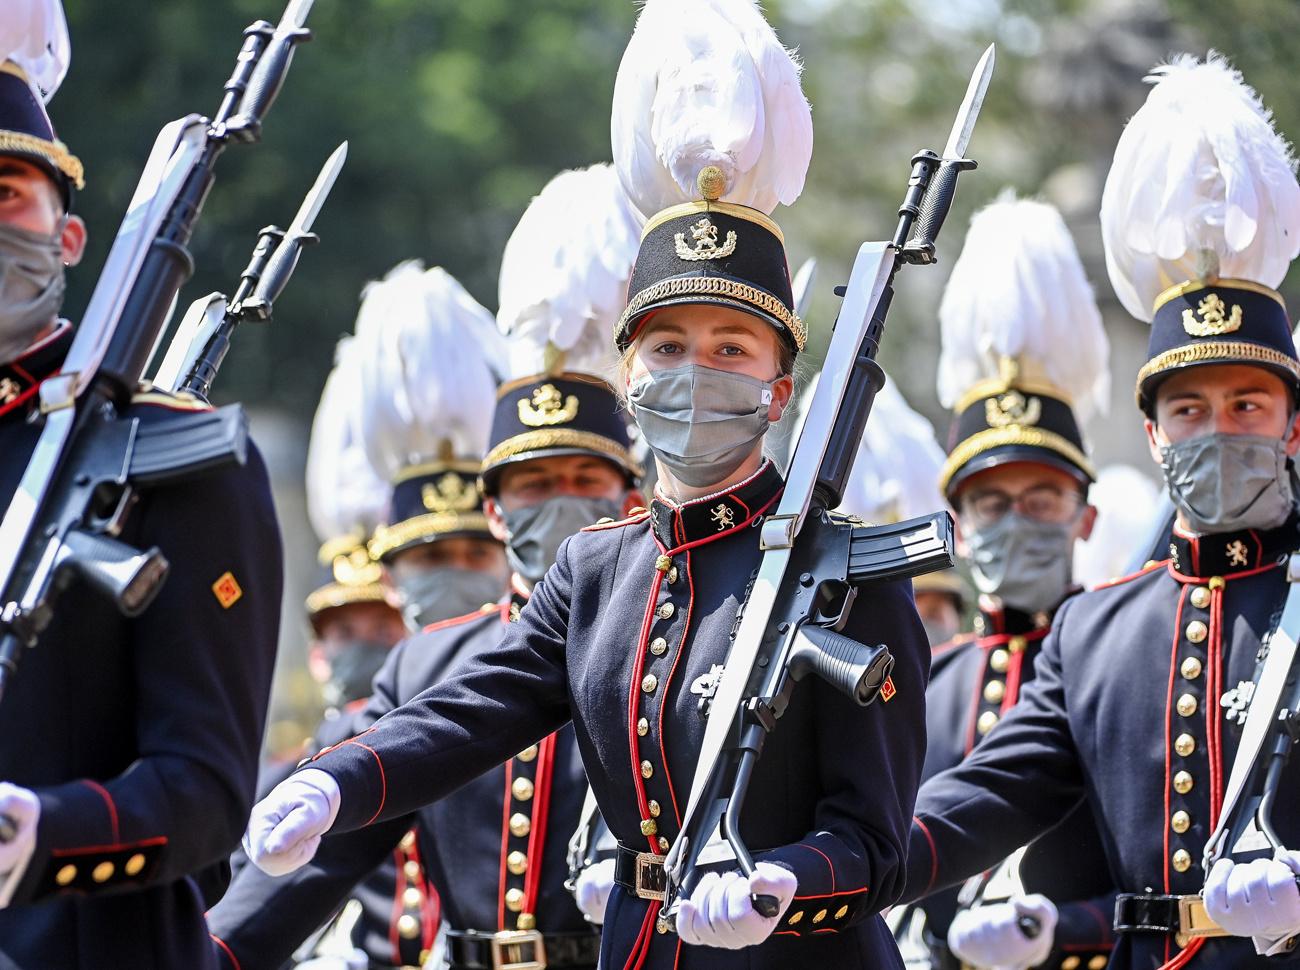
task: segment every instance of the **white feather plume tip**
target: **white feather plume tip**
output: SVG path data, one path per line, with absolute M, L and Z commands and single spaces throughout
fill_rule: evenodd
M 800 86 L 801 65 L 782 45 L 754 0 L 647 0 L 619 67 L 614 90 L 611 132 L 615 165 L 630 199 L 647 218 L 667 207 L 700 198 L 695 180 L 702 169 L 713 164 L 724 172 L 727 187 L 721 199 L 771 213 L 778 203 L 790 205 L 802 191 L 812 151 L 811 111 Z
M 544 371 L 575 370 L 609 379 L 616 363 L 612 329 L 626 302 L 627 282 L 638 250 L 641 219 L 624 192 L 612 165 L 600 164 L 581 170 L 565 171 L 551 180 L 531 202 L 505 246 L 500 273 L 498 323 L 509 343 L 509 376 L 522 377 Z
M 306 465 L 306 494 L 309 519 L 319 540 L 323 542 L 349 535 L 363 541 L 382 520 L 390 492 L 389 484 L 375 472 L 366 455 L 359 424 L 360 396 L 357 348 L 355 338 L 345 337 L 336 349 L 336 363 L 326 381 L 312 426 Z
M 1006 193 L 973 216 L 961 254 L 954 265 L 940 305 L 941 350 L 938 368 L 938 393 L 941 403 L 950 408 L 976 383 L 1000 376 L 1005 358 L 1016 361 L 1022 374 L 1049 381 L 1069 399 L 1080 422 L 1105 409 L 1109 393 L 1109 345 L 1100 314 L 1072 238 L 1059 212 L 1047 203 L 1020 199 Z
M 71 58 L 69 33 L 61 0 L 4 0 L 4 10 L 0 18 L 0 63 L 10 60 L 24 72 L 33 88 L 47 104 L 65 77 Z
M 364 290 L 356 327 L 360 359 L 360 427 L 369 460 L 389 481 L 403 469 L 445 457 L 481 458 L 486 449 L 495 401 L 496 363 L 504 359 L 505 350 L 492 315 L 441 267 L 424 270 L 418 261 L 403 263 Z
M 1155 299 L 1166 287 L 1208 276 L 1245 279 L 1276 288 L 1300 249 L 1300 194 L 1291 147 L 1273 126 L 1271 113 L 1223 56 L 1211 51 L 1204 63 L 1185 53 L 1156 68 L 1147 80 L 1155 83 L 1146 101 L 1129 122 L 1119 140 L 1102 197 L 1101 220 L 1109 275 L 1118 298 L 1133 316 L 1150 322 Z

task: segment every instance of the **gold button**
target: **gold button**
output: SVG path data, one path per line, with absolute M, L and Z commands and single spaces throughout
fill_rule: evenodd
M 656 931 L 661 935 L 669 933 L 671 928 L 671 923 L 665 916 L 659 916 L 656 920 Z
M 640 826 L 640 830 L 643 835 L 648 837 L 657 834 L 657 823 L 654 818 L 641 820 Z
M 1081 958 L 1077 956 L 1072 955 L 1065 958 L 1061 964 L 1061 970 L 1077 970 L 1081 963 Z
M 146 862 L 144 855 L 140 853 L 136 853 L 129 858 L 124 867 L 125 873 L 129 876 L 137 876 L 143 869 Z
M 650 800 L 648 804 L 648 809 L 651 816 L 657 818 L 661 813 L 661 807 L 656 800 Z
M 662 853 L 667 853 L 671 846 L 669 840 L 663 836 L 659 836 L 657 843 L 659 848 Z
M 801 921 L 804 915 L 804 911 L 800 910 L 791 914 L 788 918 L 787 925 L 796 925 Z
M 419 958 L 419 962 L 420 966 L 424 966 L 428 963 L 432 950 L 427 948 L 420 951 Z
M 1195 750 L 1196 744 L 1195 739 L 1192 735 L 1184 733 L 1178 736 L 1174 743 L 1175 750 L 1180 757 L 1189 757 Z
M 525 931 L 533 931 L 536 927 L 536 918 L 534 914 L 530 913 L 520 913 L 517 919 L 517 929 Z
M 990 703 L 1000 703 L 1004 698 L 1006 691 L 1004 682 L 1000 680 L 990 680 L 984 687 L 983 695 L 985 700 Z
M 1104 970 L 1108 962 L 1108 958 L 1103 955 L 1097 955 L 1090 958 L 1088 965 L 1088 970 Z
M 1021 636 L 1012 636 L 1008 642 L 1008 649 L 1013 654 L 1023 653 L 1027 646 L 1027 641 L 1025 637 Z
M 676 584 L 679 578 L 679 573 L 677 567 L 673 566 L 669 570 L 666 577 L 668 584 Z
M 1177 699 L 1176 708 L 1179 714 L 1184 717 L 1191 717 L 1196 713 L 1198 705 L 1196 697 L 1190 694 L 1183 694 Z
M 651 641 L 649 646 L 650 652 L 656 656 L 663 655 L 667 649 L 667 643 L 664 638 L 658 637 Z
M 1192 866 L 1192 860 L 1188 851 L 1184 849 L 1179 849 L 1173 853 L 1171 860 L 1173 868 L 1178 872 L 1185 872 Z
M 823 909 L 817 912 L 812 918 L 812 922 L 814 925 L 818 924 L 824 920 L 827 914 L 827 910 Z
M 642 678 L 641 687 L 642 691 L 648 694 L 652 694 L 656 689 L 658 684 L 657 677 L 653 674 L 649 674 Z
M 834 919 L 839 920 L 843 918 L 847 914 L 848 910 L 848 905 L 843 905 L 834 913 Z
M 642 761 L 640 765 L 640 773 L 644 779 L 650 779 L 653 775 L 654 771 L 653 766 L 650 761 Z
M 56 878 L 56 883 L 60 886 L 66 886 L 73 882 L 77 875 L 77 869 L 75 865 L 70 864 L 66 864 L 57 871 Z
M 409 860 L 402 865 L 404 873 L 407 879 L 416 880 L 420 878 L 421 874 L 421 869 L 419 863 L 413 860 Z
M 527 815 L 520 813 L 514 813 L 509 820 L 509 828 L 512 835 L 520 838 L 525 837 L 529 834 L 531 827 L 531 823 L 530 819 Z
M 648 734 L 649 728 L 649 721 L 643 717 L 638 720 L 636 729 L 638 736 L 644 737 Z
M 1179 771 L 1174 775 L 1173 782 L 1173 786 L 1176 792 L 1180 794 L 1186 794 L 1191 791 L 1194 785 L 1194 778 L 1188 771 Z
M 1201 661 L 1195 657 L 1188 657 L 1182 662 L 1180 670 L 1183 677 L 1188 680 L 1194 680 L 1199 677 L 1203 669 Z
M 1223 589 L 1225 585 L 1225 581 L 1223 577 L 1219 576 L 1213 576 L 1208 581 L 1208 585 L 1211 590 Z
M 662 619 L 668 619 L 672 617 L 675 611 L 675 605 L 671 602 L 665 602 L 658 608 L 658 616 Z
M 522 875 L 526 872 L 528 864 L 527 856 L 523 852 L 517 851 L 511 851 L 507 857 L 507 867 L 510 872 L 515 875 Z
M 414 939 L 420 934 L 420 923 L 417 917 L 410 914 L 404 914 L 398 919 L 397 926 L 398 932 L 401 937 L 405 939 Z
M 113 875 L 115 871 L 115 865 L 110 861 L 104 861 L 95 866 L 92 872 L 92 878 L 97 883 L 103 883 L 108 881 Z
M 977 719 L 977 730 L 980 735 L 987 735 L 993 728 L 997 724 L 999 719 L 997 713 L 990 711 L 986 711 Z
M 1208 634 L 1208 628 L 1206 624 L 1199 620 L 1194 620 L 1187 625 L 1186 632 L 1187 639 L 1193 643 L 1199 643 L 1205 640 Z
M 667 572 L 673 565 L 672 559 L 670 556 L 661 554 L 656 558 L 656 569 L 661 572 Z
M 532 745 L 518 753 L 517 758 L 523 762 L 531 762 L 535 760 L 538 754 L 538 745 Z
M 420 908 L 424 898 L 422 893 L 417 887 L 407 887 L 403 893 L 403 904 L 405 908 L 412 909 Z
M 402 838 L 400 842 L 400 847 L 403 851 L 410 852 L 416 847 L 416 835 L 414 830 L 407 832 Z
M 534 791 L 534 787 L 533 783 L 530 779 L 521 777 L 514 780 L 512 784 L 512 792 L 515 799 L 522 801 L 530 800 L 533 796 Z
M 1190 594 L 1190 600 L 1193 606 L 1200 609 L 1204 609 L 1209 605 L 1211 598 L 1210 590 L 1206 587 L 1198 587 L 1193 588 Z
M 1005 673 L 1009 665 L 1009 654 L 1007 650 L 1002 648 L 997 648 L 990 653 L 989 660 L 989 665 L 990 669 L 997 673 Z
M 1175 812 L 1171 818 L 1171 828 L 1175 833 L 1182 834 L 1186 832 L 1190 827 L 1191 821 L 1189 813 L 1183 810 L 1180 810 Z
M 519 912 L 522 907 L 524 899 L 524 894 L 522 890 L 515 888 L 508 890 L 505 896 L 505 902 L 508 909 L 513 912 Z

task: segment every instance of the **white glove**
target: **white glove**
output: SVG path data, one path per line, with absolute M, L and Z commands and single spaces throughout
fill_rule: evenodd
M 254 806 L 243 841 L 245 851 L 251 861 L 269 875 L 278 876 L 290 873 L 310 861 L 318 847 L 322 836 L 329 829 L 337 815 L 341 801 L 341 792 L 333 777 L 320 769 L 308 768 L 295 773 L 275 787 L 266 797 Z
M 582 871 L 575 882 L 574 893 L 576 903 L 588 921 L 597 925 L 602 924 L 614 882 L 615 863 L 612 858 L 592 864 Z
M 1273 859 L 1260 859 L 1239 865 L 1226 858 L 1221 859 L 1212 867 L 1203 892 L 1207 914 L 1231 935 L 1253 938 L 1259 953 L 1269 954 L 1284 949 L 1276 945 L 1300 932 L 1300 891 L 1296 877 L 1300 870 L 1300 853 L 1280 849 Z
M 758 862 L 753 875 L 747 879 L 738 871 L 706 873 L 689 898 L 682 900 L 677 916 L 677 931 L 682 941 L 688 944 L 738 949 L 763 943 L 774 930 L 793 899 L 798 881 L 789 870 L 770 863 Z M 769 894 L 778 897 L 778 913 L 772 917 L 764 917 L 754 910 L 750 898 L 751 894 Z
M 367 970 L 370 964 L 368 955 L 360 949 L 354 949 L 352 956 L 326 956 L 314 957 L 302 962 L 295 964 L 295 970 Z
M 41 808 L 38 797 L 32 791 L 7 783 L 0 783 L 0 815 L 6 816 L 13 825 L 15 830 L 11 839 L 0 844 L 0 909 L 8 906 L 27 868 L 35 848 L 37 831 Z
M 984 905 L 960 911 L 952 921 L 947 936 L 948 946 L 959 959 L 972 966 L 997 970 L 1025 970 L 1043 962 L 1051 952 L 1058 915 L 1056 906 L 1043 895 L 1035 894 L 1013 898 L 1007 902 Z M 1031 939 L 1019 925 L 1020 920 L 1027 916 L 1037 921 L 1041 930 Z

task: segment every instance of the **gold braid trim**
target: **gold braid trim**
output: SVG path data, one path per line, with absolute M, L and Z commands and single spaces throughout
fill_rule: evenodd
M 1204 341 L 1174 348 L 1164 352 L 1151 359 L 1140 369 L 1137 379 L 1136 395 L 1140 407 L 1143 399 L 1142 387 L 1146 380 L 1161 373 L 1188 365 L 1213 362 L 1260 364 L 1269 364 L 1287 371 L 1293 379 L 1300 380 L 1300 362 L 1273 348 L 1247 341 Z
M 1286 310 L 1285 300 L 1280 293 L 1273 289 L 1253 281 L 1235 278 L 1219 277 L 1213 277 L 1202 279 L 1193 279 L 1170 287 L 1160 293 L 1154 301 L 1153 313 L 1171 300 L 1177 297 L 1211 288 L 1221 287 L 1229 289 L 1250 291 L 1271 298 Z
M 949 481 L 961 467 L 976 457 L 995 448 L 1011 445 L 1023 445 L 1041 448 L 1055 452 L 1077 466 L 1092 478 L 1096 477 L 1095 469 L 1087 457 L 1077 446 L 1061 435 L 1041 428 L 1018 425 L 980 431 L 961 442 L 949 455 L 940 473 L 939 486 L 941 492 L 946 492 Z
M 378 560 L 393 551 L 412 542 L 434 538 L 451 532 L 472 531 L 489 533 L 486 516 L 481 512 L 434 512 L 416 516 L 395 524 L 377 528 L 368 546 L 371 557 Z
M 806 327 L 797 315 L 788 308 L 777 298 L 765 290 L 724 277 L 687 277 L 667 280 L 645 288 L 629 301 L 615 328 L 616 338 L 627 326 L 631 318 L 647 306 L 658 301 L 683 296 L 714 296 L 735 299 L 769 313 L 783 324 L 793 337 L 798 350 L 804 350 L 807 337 Z
M 608 457 L 640 478 L 644 472 L 626 448 L 606 437 L 590 432 L 560 428 L 552 428 L 527 432 L 510 437 L 493 448 L 484 459 L 483 468 L 485 473 L 501 462 L 519 455 L 539 450 L 573 448 L 591 451 Z
M 331 583 L 312 592 L 305 600 L 305 607 L 308 614 L 313 616 L 325 610 L 354 603 L 371 602 L 388 603 L 387 592 L 382 585 L 375 583 L 358 586 L 353 586 L 337 583 Z
M 66 145 L 59 141 L 51 141 L 21 132 L 7 131 L 0 131 L 0 154 L 20 153 L 34 155 L 43 159 L 65 175 L 72 181 L 77 189 L 84 188 L 84 169 L 81 161 L 69 152 Z

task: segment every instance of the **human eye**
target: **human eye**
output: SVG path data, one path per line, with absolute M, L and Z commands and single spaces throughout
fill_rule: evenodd
M 680 344 L 674 341 L 663 341 L 653 348 L 654 353 L 662 355 L 672 355 L 682 353 L 682 348 Z

